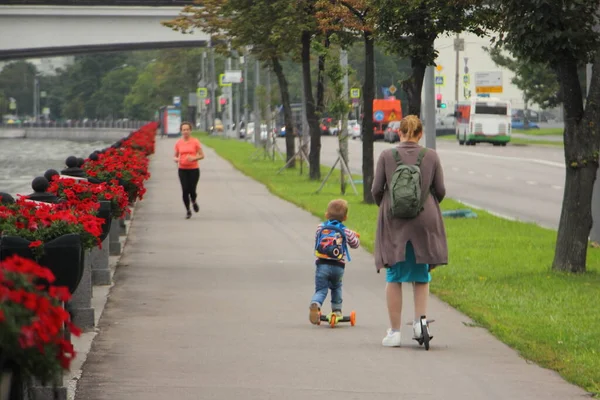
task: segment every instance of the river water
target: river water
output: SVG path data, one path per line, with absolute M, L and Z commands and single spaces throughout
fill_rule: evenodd
M 0 139 L 0 192 L 8 192 L 16 198 L 16 194 L 28 194 L 32 193 L 31 182 L 35 177 L 42 176 L 47 169 L 54 169 L 60 172 L 65 166 L 66 157 L 73 155 L 77 157 L 87 158 L 92 151 L 102 149 L 112 144 L 111 142 L 98 141 L 90 142 L 55 140 L 13 139 Z

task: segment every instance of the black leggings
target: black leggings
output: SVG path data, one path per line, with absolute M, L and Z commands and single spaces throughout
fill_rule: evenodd
M 179 169 L 178 173 L 182 189 L 183 201 L 185 206 L 187 210 L 189 210 L 190 204 L 190 197 L 192 203 L 196 203 L 197 196 L 196 189 L 200 176 L 200 169 Z

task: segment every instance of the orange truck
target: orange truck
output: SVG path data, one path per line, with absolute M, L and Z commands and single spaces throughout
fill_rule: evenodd
M 393 121 L 400 121 L 402 118 L 402 109 L 400 100 L 394 99 L 374 99 L 373 104 L 374 139 L 384 139 L 384 132 L 388 124 Z

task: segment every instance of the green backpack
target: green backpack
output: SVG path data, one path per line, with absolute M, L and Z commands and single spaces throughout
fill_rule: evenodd
M 404 165 L 396 148 L 394 148 L 393 153 L 397 166 L 392 176 L 389 192 L 391 197 L 391 213 L 393 217 L 406 219 L 415 217 L 422 211 L 424 203 L 427 197 L 421 198 L 421 175 L 420 164 L 426 152 L 427 148 L 422 148 L 419 154 L 415 165 Z

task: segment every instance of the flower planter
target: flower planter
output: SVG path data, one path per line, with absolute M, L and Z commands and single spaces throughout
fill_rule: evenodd
M 23 388 L 23 383 L 19 368 L 14 362 L 7 361 L 0 364 L 0 400 L 21 400 L 25 398 L 25 394 Z
M 13 374 L 12 370 L 3 368 L 0 372 L 0 400 L 10 400 L 12 379 Z
M 75 291 L 83 275 L 83 252 L 80 234 L 67 234 L 44 243 L 44 255 L 36 262 L 52 271 L 56 279 L 53 285 L 58 286 L 66 286 L 71 294 Z M 35 260 L 34 254 L 29 246 L 31 241 L 15 236 L 2 236 L 0 239 L 0 259 L 4 259 L 12 255 L 16 255 L 33 260 Z
M 111 223 L 112 220 L 111 215 L 111 202 L 102 200 L 99 201 L 100 205 L 98 212 L 97 217 L 105 219 L 102 225 L 102 233 L 99 238 L 101 242 L 107 237 L 110 231 Z

